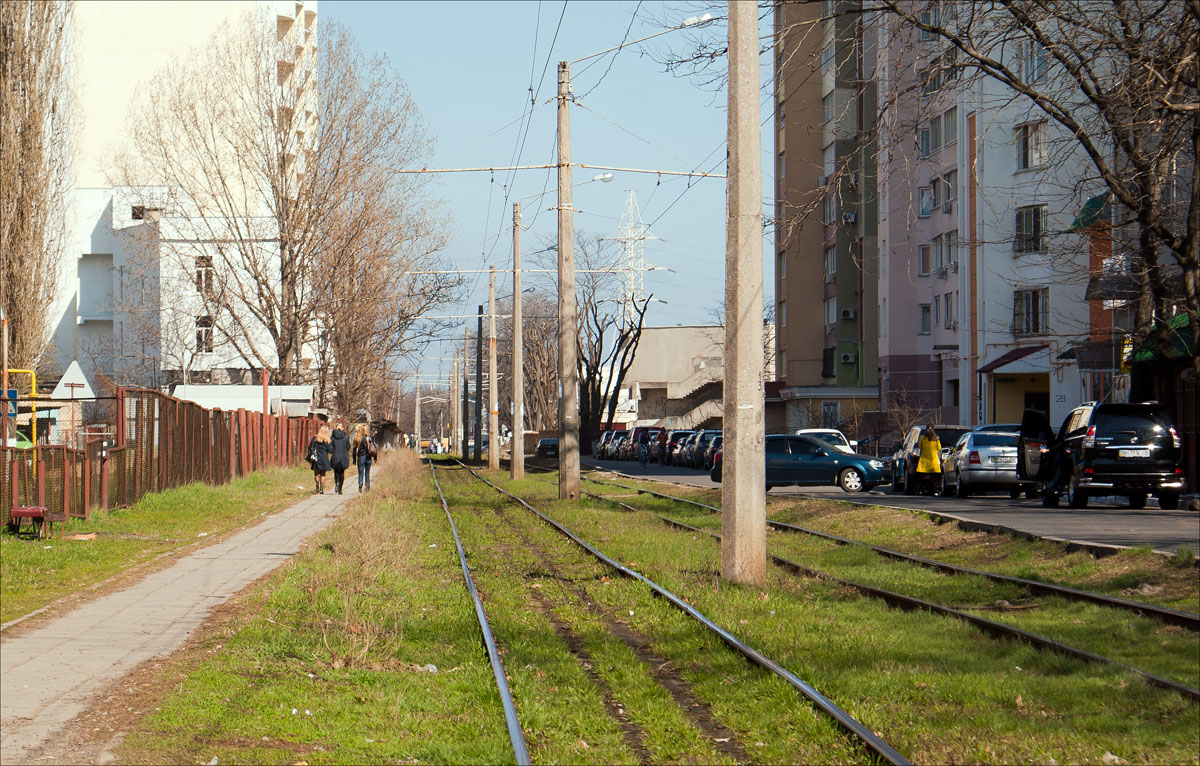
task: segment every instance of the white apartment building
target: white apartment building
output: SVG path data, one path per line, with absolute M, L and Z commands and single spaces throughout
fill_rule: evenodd
M 1033 105 L 990 77 L 957 75 L 953 69 L 937 71 L 950 52 L 946 43 L 884 17 L 880 31 L 880 101 L 884 115 L 879 159 L 880 323 L 878 334 L 882 407 L 907 407 L 945 423 L 1017 422 L 1026 408 L 1044 409 L 1056 423 L 1082 400 L 1079 370 L 1067 350 L 1088 334 L 1086 239 L 1069 230 L 1076 214 L 1100 186 L 1088 180 L 1091 167 L 1075 142 Z M 1044 54 L 1026 41 L 1001 52 L 1024 77 L 1038 80 L 1055 76 Z
M 254 367 L 227 337 L 262 346 L 269 340 L 251 318 L 238 317 L 236 322 L 205 309 L 202 291 L 212 285 L 214 244 L 231 223 L 200 216 L 178 190 L 157 186 L 113 186 L 110 156 L 126 138 L 126 122 L 138 93 L 170 62 L 209 41 L 222 24 L 237 22 L 256 10 L 276 20 L 280 85 L 315 94 L 316 1 L 262 0 L 247 2 L 184 0 L 170 3 L 92 2 L 76 4 L 73 37 L 73 89 L 76 94 L 75 164 L 76 198 L 59 299 L 52 310 L 60 317 L 54 339 L 60 367 L 77 358 L 91 379 L 159 386 L 172 382 L 251 382 Z M 255 200 L 246 200 L 245 216 L 236 224 L 251 233 L 265 261 L 277 250 L 277 234 Z M 306 67 L 295 67 L 296 60 L 312 62 Z

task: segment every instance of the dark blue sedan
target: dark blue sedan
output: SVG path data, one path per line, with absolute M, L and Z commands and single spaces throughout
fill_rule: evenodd
M 829 444 L 814 438 L 798 435 L 773 434 L 766 437 L 765 444 L 766 475 L 765 481 L 768 492 L 774 486 L 795 485 L 806 486 L 837 485 L 847 492 L 868 491 L 877 485 L 891 481 L 889 461 L 864 455 L 840 453 Z M 714 465 L 710 476 L 714 481 L 721 482 L 721 467 L 723 460 Z

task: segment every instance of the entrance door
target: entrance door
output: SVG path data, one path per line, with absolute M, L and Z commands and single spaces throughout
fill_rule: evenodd
M 1050 412 L 1050 396 L 1049 392 L 1028 391 L 1024 393 L 1024 410 L 1034 410 L 1043 413 L 1048 417 Z

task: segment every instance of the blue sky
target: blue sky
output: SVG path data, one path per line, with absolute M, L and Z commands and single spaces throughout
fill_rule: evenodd
M 437 145 L 432 167 L 473 167 L 554 163 L 556 62 L 577 59 L 657 31 L 704 9 L 677 3 L 567 1 L 520 2 L 322 2 L 321 17 L 344 24 L 367 51 L 386 54 L 407 83 Z M 691 78 L 671 75 L 649 55 L 687 49 L 687 32 L 673 32 L 646 43 L 573 65 L 572 149 L 574 162 L 646 169 L 725 172 L 726 93 Z M 645 273 L 645 288 L 668 303 L 653 303 L 647 318 L 650 325 L 709 324 L 724 295 L 725 189 L 724 179 L 693 180 L 618 172 L 611 183 L 590 183 L 575 189 L 576 232 L 616 237 L 628 190 L 633 188 L 644 221 L 658 239 L 645 242 L 646 261 L 675 270 Z M 434 189 L 452 215 L 453 238 L 445 258 L 453 269 L 511 268 L 511 202 L 550 189 L 550 195 L 524 201 L 523 253 L 545 248 L 556 236 L 552 169 L 439 175 Z M 468 275 L 470 291 L 445 314 L 468 314 L 487 299 L 487 275 Z M 421 376 L 444 376 L 450 363 L 431 358 L 450 355 L 431 348 Z M 772 300 L 771 245 L 764 239 L 764 274 L 768 301 Z M 764 173 L 771 172 L 770 121 L 763 135 Z M 600 171 L 576 168 L 573 182 L 587 181 Z M 701 32 L 724 37 L 723 23 Z M 537 94 L 533 114 L 521 119 L 530 110 L 530 86 Z M 507 295 L 510 276 L 498 292 Z M 768 61 L 763 60 L 763 78 L 769 75 Z M 764 200 L 772 185 L 764 180 Z

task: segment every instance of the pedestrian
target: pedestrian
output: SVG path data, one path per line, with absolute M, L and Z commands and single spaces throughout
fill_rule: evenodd
M 330 437 L 331 453 L 331 461 L 336 494 L 342 494 L 344 482 L 344 472 L 350 465 L 350 440 L 340 422 L 335 425 Z
M 937 483 L 941 478 L 940 452 L 941 448 L 940 440 L 932 424 L 928 424 L 922 432 L 918 442 L 919 459 L 917 465 L 917 472 L 918 484 L 923 494 L 934 495 Z
M 306 454 L 307 459 L 313 469 L 315 486 L 314 494 L 324 494 L 325 480 L 325 473 L 331 469 L 330 457 L 331 453 L 330 430 L 327 425 L 322 425 L 317 434 L 310 442 Z
M 352 457 L 358 468 L 358 492 L 370 491 L 370 470 L 377 453 L 376 448 L 369 434 L 368 424 L 360 423 L 355 428 L 352 444 Z

